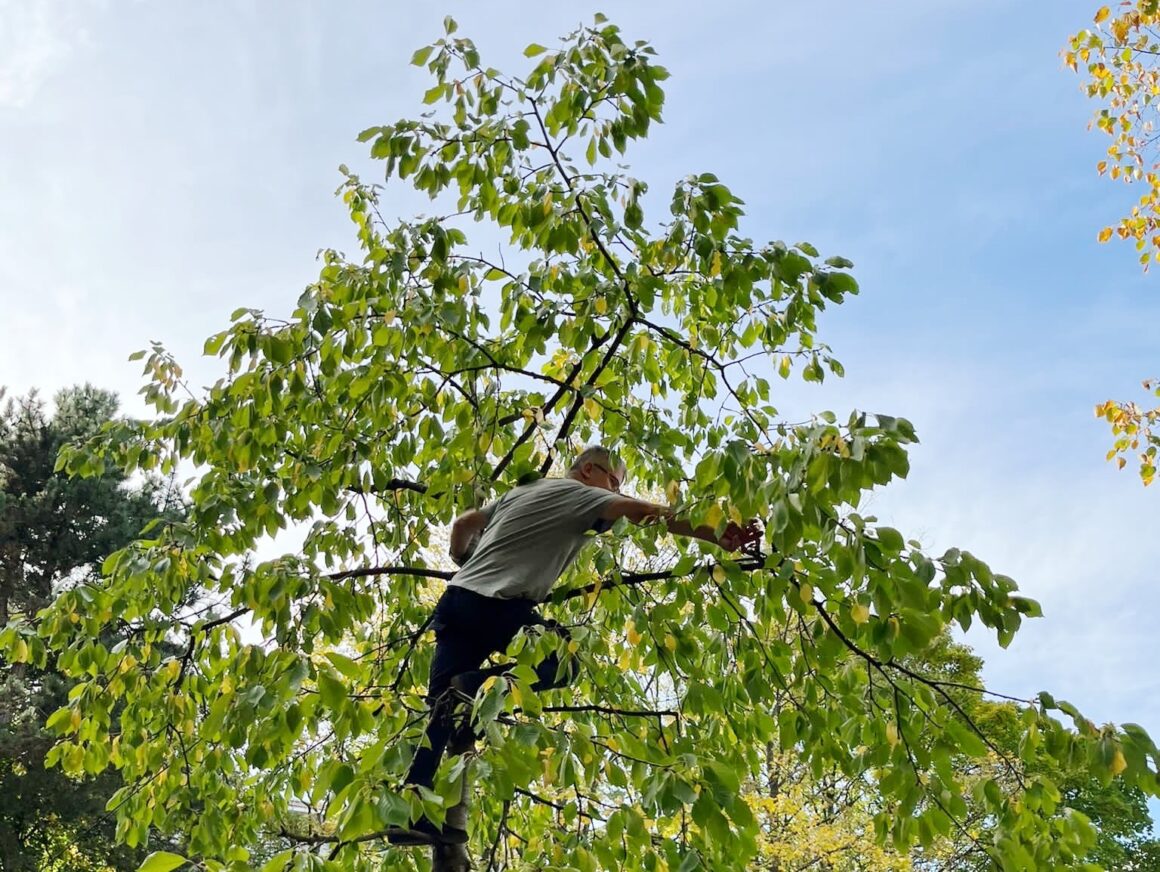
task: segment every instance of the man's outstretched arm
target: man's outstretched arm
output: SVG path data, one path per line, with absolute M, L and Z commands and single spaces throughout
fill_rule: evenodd
M 622 517 L 637 525 L 645 525 L 658 520 L 664 520 L 668 530 L 677 535 L 694 537 L 731 551 L 760 539 L 761 531 L 756 522 L 752 521 L 743 526 L 729 523 L 719 538 L 711 526 L 705 525 L 695 528 L 687 521 L 677 518 L 670 508 L 629 497 L 620 497 L 607 504 L 601 514 L 603 520 L 613 522 Z

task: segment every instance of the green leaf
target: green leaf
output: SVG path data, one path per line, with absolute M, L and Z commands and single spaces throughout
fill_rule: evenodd
M 70 721 L 72 710 L 67 707 L 63 707 L 54 712 L 45 723 L 45 728 L 51 731 L 59 731 L 64 732 L 61 728 Z
M 358 663 L 350 658 L 335 651 L 328 651 L 326 654 L 327 659 L 345 676 L 353 680 L 359 679 L 362 674 L 362 670 Z
M 292 861 L 294 857 L 294 849 L 289 849 L 278 853 L 271 857 L 261 868 L 261 872 L 285 872 L 286 868 Z
M 171 872 L 189 861 L 184 857 L 167 851 L 157 851 L 149 855 L 138 868 L 137 872 Z
M 642 209 L 636 200 L 632 200 L 625 209 L 624 216 L 625 225 L 631 229 L 639 229 L 642 223 L 643 217 Z
M 410 63 L 415 66 L 423 66 L 427 61 L 434 49 L 434 46 L 429 45 L 415 51 L 411 58 Z
M 548 50 L 546 47 L 535 43 L 532 43 L 527 46 L 524 51 L 524 56 L 529 58 L 537 56 Z
M 229 331 L 222 331 L 206 340 L 203 347 L 203 354 L 207 356 L 214 356 L 219 352 L 229 334 Z M 138 356 L 144 355 L 144 352 L 139 352 Z
M 325 671 L 321 671 L 318 675 L 318 689 L 323 702 L 327 707 L 334 711 L 341 709 L 347 700 L 347 690 L 345 685 Z
M 902 551 L 905 543 L 902 534 L 894 528 L 882 526 L 876 528 L 876 535 L 881 546 L 885 551 L 896 554 Z
M 270 340 L 269 352 L 270 358 L 273 362 L 282 365 L 289 363 L 293 357 L 294 347 L 290 340 L 277 336 L 273 336 Z

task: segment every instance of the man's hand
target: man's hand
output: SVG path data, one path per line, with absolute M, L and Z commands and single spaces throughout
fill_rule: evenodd
M 763 530 L 757 521 L 753 520 L 743 526 L 730 522 L 718 540 L 718 544 L 727 551 L 735 551 L 747 545 L 759 542 L 763 534 Z

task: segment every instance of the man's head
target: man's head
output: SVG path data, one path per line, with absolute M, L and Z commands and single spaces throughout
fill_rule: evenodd
M 594 445 L 586 448 L 578 455 L 568 472 L 568 476 L 591 486 L 601 488 L 618 493 L 626 477 L 626 466 L 605 446 Z

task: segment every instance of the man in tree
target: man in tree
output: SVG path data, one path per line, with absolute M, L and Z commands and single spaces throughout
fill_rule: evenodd
M 720 537 L 709 525 L 696 528 L 674 517 L 670 508 L 619 494 L 627 470 L 608 448 L 593 445 L 580 452 L 565 478 L 539 480 L 514 488 L 497 501 L 459 516 L 452 526 L 449 550 L 453 560 L 463 568 L 454 576 L 435 609 L 431 623 L 437 639 L 427 692 L 432 712 L 426 735 L 428 746 L 418 749 L 406 782 L 430 788 L 446 745 L 454 730 L 453 713 L 456 703 L 473 698 L 486 679 L 509 669 L 504 665 L 480 668 L 492 653 L 502 652 L 521 629 L 538 626 L 567 639 L 567 631 L 556 622 L 543 619 L 534 606 L 546 598 L 554 584 L 589 539 L 589 532 L 604 533 L 621 517 L 639 525 L 665 519 L 669 532 L 701 539 L 731 551 L 758 540 L 761 534 L 756 522 L 743 526 L 730 523 Z M 431 840 L 460 844 L 467 841 L 466 831 L 446 825 L 441 829 L 423 817 L 408 830 L 392 831 L 388 837 L 392 844 L 418 844 Z M 537 681 L 532 689 L 538 691 L 564 686 L 575 677 L 575 669 L 553 653 L 536 666 Z

